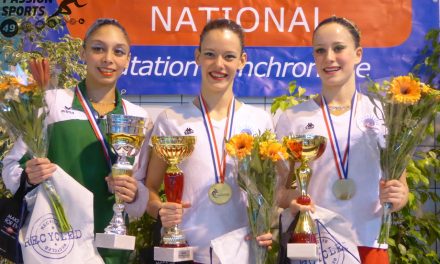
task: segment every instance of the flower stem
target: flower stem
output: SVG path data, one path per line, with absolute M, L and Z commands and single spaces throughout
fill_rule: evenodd
M 46 180 L 43 184 L 45 190 L 48 196 L 51 203 L 52 208 L 58 221 L 61 232 L 63 233 L 67 232 L 71 230 L 71 227 L 68 221 L 62 205 L 61 200 L 54 187 L 51 180 Z

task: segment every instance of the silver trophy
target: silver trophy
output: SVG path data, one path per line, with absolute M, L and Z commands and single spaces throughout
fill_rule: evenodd
M 112 167 L 112 178 L 121 175 L 132 175 L 133 169 L 132 164 L 128 161 L 127 157 L 134 157 L 140 150 L 145 137 L 146 129 L 146 119 L 139 117 L 115 114 L 107 116 L 108 130 L 108 138 L 109 142 L 118 156 L 118 160 Z M 113 208 L 114 214 L 109 224 L 105 229 L 105 233 L 96 233 L 96 247 L 132 250 L 134 249 L 135 241 L 135 237 L 126 235 L 127 233 L 125 223 L 124 213 L 125 206 L 122 200 L 116 194 Z

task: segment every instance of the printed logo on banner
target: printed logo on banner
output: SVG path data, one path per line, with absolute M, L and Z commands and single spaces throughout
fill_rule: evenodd
M 37 220 L 30 233 L 31 235 L 25 238 L 25 247 L 31 247 L 40 255 L 46 258 L 55 259 L 61 259 L 67 256 L 73 248 L 75 244 L 75 240 L 79 239 L 83 236 L 81 230 L 76 230 L 74 229 L 68 232 L 64 233 L 59 232 L 59 223 L 53 214 L 49 213 L 44 215 Z
M 47 10 L 47 5 L 53 2 L 53 0 L 9 0 L 2 0 L 2 6 L 0 12 L 0 17 L 10 17 L 0 22 L 0 33 L 5 37 L 10 38 L 15 36 L 19 30 L 23 30 L 25 32 L 29 32 L 34 28 L 38 30 L 42 30 L 46 26 L 54 28 L 61 22 L 54 18 L 60 15 L 64 15 L 64 21 L 67 23 L 72 25 L 77 23 L 82 24 L 86 21 L 82 18 L 77 19 L 69 16 L 72 14 L 72 4 L 78 8 L 84 7 L 88 3 L 80 3 L 79 0 L 62 0 L 57 10 L 52 14 L 50 16 Z M 23 19 L 19 27 L 16 18 Z M 45 21 L 44 17 L 45 15 L 49 16 Z

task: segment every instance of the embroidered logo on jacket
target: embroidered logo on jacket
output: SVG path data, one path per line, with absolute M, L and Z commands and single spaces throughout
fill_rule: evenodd
M 185 131 L 184 133 L 185 135 L 189 135 L 194 133 L 194 130 L 188 127 Z
M 72 108 L 73 107 L 64 106 L 64 109 L 61 110 L 62 113 L 70 114 L 73 115 L 74 113 L 75 112 L 71 110 Z
M 305 129 L 309 130 L 314 128 L 314 124 L 312 123 L 308 123 L 305 127 Z

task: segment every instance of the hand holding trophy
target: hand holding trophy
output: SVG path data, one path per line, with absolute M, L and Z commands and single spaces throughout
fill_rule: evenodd
M 181 203 L 184 183 L 184 173 L 178 168 L 177 164 L 187 157 L 190 156 L 194 149 L 196 138 L 193 136 L 153 136 L 152 141 L 153 147 L 157 154 L 168 163 L 168 166 L 164 176 L 165 193 L 168 202 Z M 155 247 L 154 252 L 154 259 L 157 261 L 167 261 L 172 262 L 191 261 L 193 258 L 192 250 L 187 243 L 184 235 L 177 225 L 166 229 L 162 238 L 161 247 Z
M 308 135 L 300 135 L 298 136 L 289 136 L 284 138 L 284 144 L 286 145 L 295 161 L 300 162 L 300 166 L 295 171 L 296 179 L 301 193 L 296 202 L 303 205 L 309 205 L 311 200 L 307 192 L 308 185 L 312 174 L 312 171 L 308 163 L 320 157 L 324 151 L 326 146 L 326 138 L 322 136 Z M 318 260 L 317 243 L 317 231 L 315 223 L 308 211 L 299 213 L 299 218 L 291 238 L 287 247 L 287 255 L 289 259 L 306 260 Z
M 112 167 L 112 177 L 116 177 L 119 175 L 127 175 L 132 176 L 133 168 L 132 164 L 126 159 L 129 157 L 134 157 L 140 150 L 145 137 L 146 129 L 146 119 L 139 117 L 115 114 L 113 114 L 108 117 L 108 135 L 109 141 L 118 156 L 118 160 Z M 123 214 L 125 207 L 123 201 L 116 195 L 115 199 L 116 201 L 113 207 L 114 214 L 109 224 L 105 229 L 105 233 L 97 233 L 95 241 L 97 247 L 129 250 L 133 250 L 135 245 L 135 237 L 126 235 L 127 233 L 125 224 L 125 219 Z

